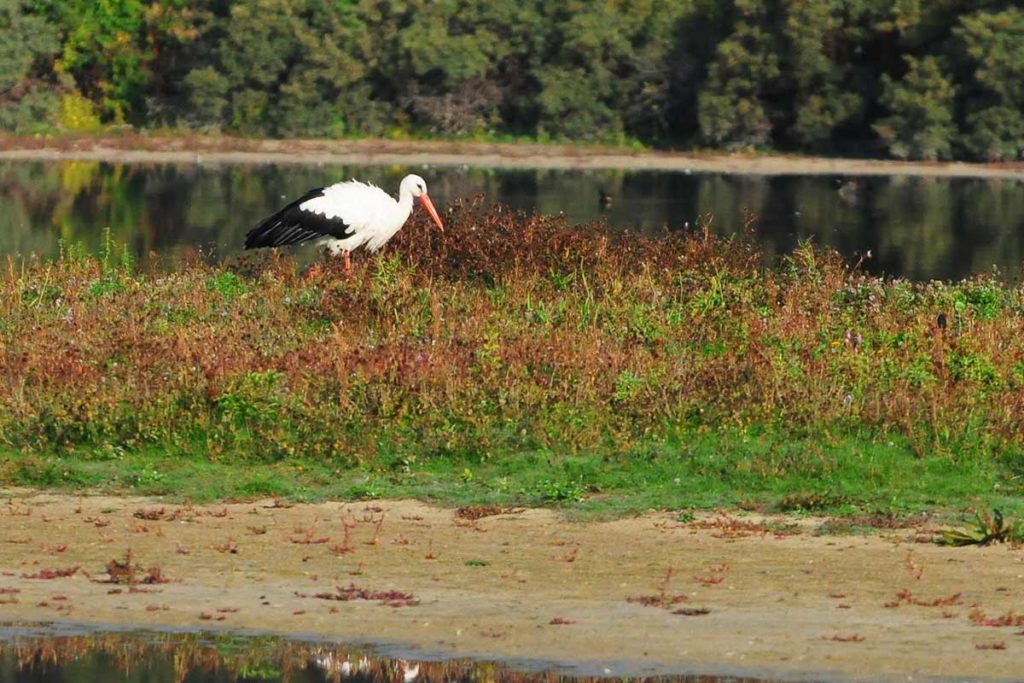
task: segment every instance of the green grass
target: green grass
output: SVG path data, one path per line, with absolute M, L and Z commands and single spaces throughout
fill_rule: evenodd
M 382 457 L 376 466 L 342 467 L 300 456 L 276 463 L 247 463 L 245 467 L 158 449 L 116 456 L 80 450 L 59 456 L 7 453 L 2 458 L 5 484 L 53 489 L 167 496 L 200 502 L 261 497 L 280 497 L 310 502 L 339 499 L 415 498 L 447 505 L 485 504 L 559 506 L 581 517 L 612 517 L 651 510 L 741 508 L 774 512 L 848 514 L 879 512 L 907 515 L 921 511 L 943 512 L 998 507 L 1014 518 L 1024 512 L 1023 487 L 991 459 L 920 458 L 901 440 L 881 443 L 869 435 L 795 438 L 788 435 L 747 435 L 731 432 L 680 435 L 669 443 L 654 443 L 625 455 L 561 455 L 553 453 L 511 453 L 475 463 L 456 458 L 431 459 L 411 466 Z
M 272 496 L 308 499 L 412 496 L 441 502 L 558 505 L 589 516 L 623 514 L 651 508 L 755 507 L 769 510 L 846 512 L 999 507 L 1011 515 L 1024 488 L 1024 346 L 1024 290 L 991 278 L 921 285 L 877 279 L 849 269 L 837 255 L 803 247 L 780 263 L 767 263 L 741 240 L 719 240 L 706 233 L 621 240 L 600 225 L 571 228 L 558 219 L 455 206 L 443 235 L 415 220 L 378 256 L 358 254 L 352 279 L 327 262 L 312 278 L 300 275 L 289 259 L 258 252 L 217 267 L 189 261 L 143 273 L 108 240 L 97 258 L 69 248 L 57 262 L 10 263 L 0 286 L 0 484 L 122 491 L 207 500 Z

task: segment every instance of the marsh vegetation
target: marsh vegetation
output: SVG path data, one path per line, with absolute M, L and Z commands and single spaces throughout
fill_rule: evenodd
M 744 239 L 719 239 L 704 228 L 658 237 L 613 232 L 603 225 L 570 227 L 562 219 L 469 204 L 453 206 L 444 236 L 411 222 L 379 256 L 358 258 L 352 279 L 328 261 L 302 273 L 288 256 L 261 251 L 214 266 L 193 260 L 142 272 L 123 248 L 109 243 L 97 258 L 68 246 L 57 261 L 8 262 L 0 282 L 0 376 L 5 386 L 0 413 L 3 483 L 88 487 L 210 498 L 241 495 L 350 496 L 414 495 L 456 501 L 571 502 L 626 508 L 738 505 L 796 510 L 884 508 L 889 510 L 994 503 L 1013 513 L 1024 475 L 1024 353 L 1018 344 L 1024 311 L 1024 291 L 991 278 L 923 284 L 867 276 L 835 254 L 803 246 L 778 262 L 766 262 Z

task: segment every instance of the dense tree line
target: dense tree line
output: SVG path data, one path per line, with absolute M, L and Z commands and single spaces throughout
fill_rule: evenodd
M 311 136 L 432 134 L 492 138 L 511 136 L 736 149 L 769 148 L 816 153 L 888 154 L 898 158 L 1002 160 L 1020 158 L 1024 145 L 1024 9 L 1019 0 L 482 0 L 0 0 L 0 129 L 20 133 L 97 128 L 109 124 L 218 130 L 249 135 Z

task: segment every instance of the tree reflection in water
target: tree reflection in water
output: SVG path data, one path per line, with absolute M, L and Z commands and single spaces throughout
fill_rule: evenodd
M 498 170 L 481 168 L 410 168 L 374 166 L 144 164 L 130 165 L 81 161 L 0 163 L 0 253 L 55 257 L 61 244 L 80 243 L 92 251 L 99 248 L 106 227 L 116 243 L 128 245 L 137 257 L 203 254 L 216 259 L 239 250 L 245 233 L 264 216 L 310 188 L 353 177 L 394 188 L 406 171 L 417 170 L 429 178 L 431 194 L 441 206 L 480 194 L 489 202 L 552 214 L 564 213 L 570 223 L 605 219 L 615 226 L 654 234 L 696 223 L 697 216 L 714 214 L 713 229 L 721 235 L 742 232 L 748 215 L 757 216 L 752 235 L 768 257 L 785 255 L 803 238 L 835 249 L 851 259 L 871 251 L 868 270 L 916 280 L 955 279 L 991 271 L 994 265 L 1011 280 L 1020 279 L 1024 248 L 1024 183 L 1018 181 L 903 177 L 766 176 L 626 171 Z M 601 204 L 602 192 L 616 198 L 611 206 Z
M 282 681 L 293 683 L 333 682 L 370 683 L 451 683 L 457 681 L 480 683 L 554 683 L 558 681 L 575 681 L 579 683 L 606 683 L 617 679 L 519 671 L 493 662 L 465 660 L 425 661 L 393 659 L 377 656 L 366 650 L 344 646 L 290 641 L 267 637 L 242 638 L 210 633 L 194 634 L 142 633 L 134 634 L 100 634 L 80 636 L 21 636 L 0 644 L 0 683 L 96 683 L 165 681 L 179 683 L 198 681 L 205 683 L 244 681 Z M 690 683 L 756 683 L 765 679 L 708 676 L 630 677 L 632 683 L 651 681 Z

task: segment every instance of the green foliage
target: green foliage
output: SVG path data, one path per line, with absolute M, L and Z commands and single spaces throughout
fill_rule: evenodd
M 393 3 L 394 38 L 384 40 L 391 73 L 384 78 L 396 91 L 405 90 L 408 104 L 405 113 L 431 132 L 449 135 L 480 134 L 500 123 L 500 108 L 511 84 L 505 82 L 504 70 L 522 68 L 518 62 L 538 47 L 543 28 L 540 15 L 532 3 L 483 3 L 443 0 L 439 2 Z M 371 26 L 378 17 L 368 15 L 364 20 Z
M 249 133 L 269 132 L 281 135 L 340 135 L 348 124 L 344 117 L 364 68 L 360 47 L 366 42 L 358 18 L 346 3 L 333 3 L 320 0 L 262 0 L 254 3 L 232 3 L 223 27 L 224 32 L 215 49 L 216 63 L 192 71 L 186 79 L 193 104 L 202 106 L 208 124 L 218 122 L 212 115 L 226 107 L 226 119 L 230 128 Z
M 56 121 L 59 104 L 59 100 L 55 93 L 32 89 L 27 91 L 16 100 L 12 98 L 0 105 L 0 130 L 10 133 L 23 135 L 45 133 L 51 131 Z
M 967 116 L 966 124 L 967 130 L 963 143 L 969 157 L 983 161 L 1005 161 L 1018 159 L 1024 149 L 1024 114 L 1021 110 L 1003 106 L 996 106 L 973 112 Z
M 125 280 L 132 275 L 134 264 L 133 256 L 126 245 L 121 245 L 119 258 L 115 252 L 116 246 L 108 227 L 104 231 L 101 249 L 98 259 L 100 277 L 91 283 L 89 287 L 89 293 L 94 297 L 100 297 L 107 294 L 121 292 L 126 289 Z M 67 258 L 76 259 L 75 250 L 69 250 Z
M 614 387 L 613 400 L 620 403 L 629 401 L 637 397 L 646 385 L 646 381 L 629 370 L 625 370 L 616 378 Z
M 192 125 L 216 128 L 222 125 L 229 103 L 228 99 L 230 88 L 230 81 L 214 68 L 208 66 L 193 70 L 185 77 L 185 86 L 188 103 L 186 119 Z
M 951 156 L 955 128 L 953 118 L 954 85 L 943 73 L 939 61 L 933 57 L 926 57 L 920 60 L 907 56 L 906 61 L 908 70 L 902 79 L 897 80 L 885 75 L 882 79 L 882 95 L 879 102 L 889 111 L 889 115 L 878 122 L 874 128 L 886 144 L 890 153 L 899 159 L 945 159 Z
M 32 76 L 40 61 L 53 56 L 59 48 L 58 34 L 54 26 L 39 17 L 27 13 L 25 0 L 1 0 L 0 5 L 0 32 L 4 39 L 0 43 L 0 93 L 6 94 Z
M 227 391 L 214 401 L 224 420 L 229 421 L 240 427 L 269 425 L 277 420 L 281 405 L 277 395 L 278 387 L 283 378 L 281 373 L 275 371 L 247 372 Z
M 536 493 L 542 503 L 553 504 L 579 502 L 585 499 L 586 489 L 581 479 L 564 481 L 554 480 L 543 480 L 536 486 Z
M 146 44 L 144 37 L 147 5 L 143 0 L 102 0 L 98 3 L 87 0 L 67 0 L 59 10 L 68 23 L 61 56 L 62 68 L 75 75 L 90 73 L 91 78 L 84 82 L 89 96 L 116 121 L 122 121 L 132 108 L 139 106 L 150 81 L 149 63 L 153 57 L 152 46 Z
M 95 132 L 101 128 L 101 120 L 92 102 L 77 92 L 71 92 L 64 95 L 61 99 L 57 125 L 61 130 L 73 132 Z
M 977 88 L 987 91 L 998 98 L 1000 104 L 1009 105 L 1024 103 L 1024 96 L 1020 84 L 1024 77 L 1024 9 L 1015 7 L 1001 12 L 979 11 L 961 18 L 960 25 L 952 31 L 961 44 L 970 65 L 973 69 L 973 81 Z
M 249 291 L 249 287 L 239 276 L 232 272 L 222 272 L 210 278 L 207 284 L 207 288 L 218 293 L 226 299 L 233 299 Z
M 961 381 L 971 381 L 986 384 L 991 384 L 997 381 L 998 376 L 993 364 L 985 357 L 968 351 L 951 353 L 948 362 L 948 368 L 952 378 Z
M 624 135 L 646 130 L 648 136 L 659 136 L 667 126 L 666 109 L 669 105 L 670 62 L 673 45 L 670 31 L 685 4 L 659 0 L 631 3 L 601 3 L 577 0 L 546 11 L 547 24 L 554 28 L 551 39 L 557 48 L 535 71 L 541 89 L 538 95 L 539 114 L 538 127 L 543 133 L 583 140 L 622 140 Z
M 963 51 L 962 57 L 970 77 L 967 81 L 970 97 L 964 100 L 967 110 L 963 145 L 970 156 L 986 161 L 1013 160 L 1019 158 L 1024 149 L 1024 91 L 1019 85 L 1024 81 L 1024 9 L 1014 8 L 998 12 L 979 11 L 961 18 L 960 25 L 953 31 Z
M 24 134 L 40 132 L 53 123 L 57 107 L 57 98 L 50 90 L 53 59 L 60 49 L 58 29 L 43 18 L 27 12 L 30 4 L 22 0 L 0 0 L 0 131 Z
M 826 149 L 831 146 L 837 132 L 861 114 L 864 106 L 864 93 L 849 90 L 848 78 L 853 65 L 841 61 L 843 55 L 839 48 L 837 34 L 849 28 L 845 26 L 842 12 L 846 3 L 835 0 L 809 0 L 792 3 L 782 33 L 787 47 L 784 52 L 786 66 L 784 73 L 796 98 L 795 117 L 788 134 L 803 147 L 809 149 Z
M 749 23 L 745 14 L 732 35 L 718 45 L 716 57 L 709 67 L 708 81 L 699 98 L 698 111 L 703 138 L 712 145 L 729 149 L 744 149 L 764 146 L 769 142 L 772 125 L 764 98 L 780 74 L 779 58 L 776 52 L 773 37 L 755 23 Z M 757 22 L 757 15 L 751 18 Z
M 510 136 L 654 145 L 701 144 L 729 150 L 782 147 L 814 152 L 883 150 L 899 158 L 948 158 L 956 154 L 986 160 L 1016 159 L 1024 146 L 1024 88 L 1024 12 L 1010 0 L 989 0 L 981 4 L 884 0 L 642 0 L 638 2 L 509 0 L 482 3 L 465 0 L 255 0 L 102 0 L 2 0 L 0 30 L 12 38 L 0 43 L 0 127 L 21 133 L 52 129 L 63 101 L 63 130 L 94 130 L 101 124 L 176 125 L 254 135 L 380 136 L 401 137 L 424 133 L 501 140 Z
M 965 282 L 954 297 L 954 310 L 960 313 L 970 308 L 976 316 L 991 321 L 999 315 L 1007 299 L 1004 291 L 998 282 L 993 280 L 979 279 Z

